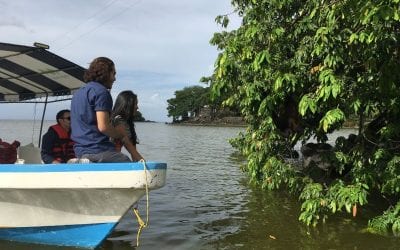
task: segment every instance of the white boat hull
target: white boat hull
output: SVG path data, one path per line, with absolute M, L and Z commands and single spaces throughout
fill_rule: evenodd
M 113 164 L 62 164 L 65 166 L 53 165 L 2 165 L 0 171 L 0 231 L 0 238 L 13 240 L 51 244 L 80 246 L 93 248 L 99 244 L 107 235 L 131 206 L 146 194 L 146 182 L 149 190 L 160 188 L 165 184 L 166 174 L 166 164 L 156 163 L 147 163 L 148 170 L 144 171 L 142 163 L 123 163 Z M 103 235 L 94 237 L 88 228 L 104 231 Z M 53 243 L 56 232 L 62 232 L 61 242 Z M 71 242 L 71 228 L 75 237 L 79 236 L 75 241 Z M 43 236 L 47 230 L 49 237 Z M 86 233 L 79 232 L 81 227 Z M 31 238 L 27 232 L 33 232 Z M 79 239 L 80 235 L 85 239 Z M 95 238 L 92 242 L 91 238 Z
M 82 189 L 68 190 L 64 189 L 56 190 L 14 190 L 0 191 L 0 215 L 0 224 L 3 227 L 28 227 L 51 226 L 82 224 L 88 224 L 118 222 L 120 218 L 124 215 L 131 205 L 140 199 L 145 194 L 145 190 L 134 190 L 118 189 L 114 190 L 100 189 L 92 189 L 86 190 Z

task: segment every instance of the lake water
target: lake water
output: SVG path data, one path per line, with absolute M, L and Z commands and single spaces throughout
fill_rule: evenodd
M 314 228 L 306 226 L 298 221 L 300 205 L 297 199 L 284 193 L 262 191 L 248 184 L 248 178 L 240 169 L 241 159 L 227 141 L 244 128 L 184 126 L 174 126 L 158 123 L 138 123 L 136 127 L 140 142 L 138 149 L 147 160 L 168 162 L 167 185 L 150 193 L 150 225 L 142 231 L 139 249 L 317 249 L 400 249 L 400 239 L 391 236 L 386 237 L 365 233 L 368 217 L 377 212 L 372 209 L 365 210 L 361 209 L 358 216 L 354 218 L 347 214 L 336 216 L 331 216 L 326 224 L 321 224 Z M 118 250 L 133 249 L 136 244 L 137 223 L 133 213 L 128 212 L 112 234 L 101 246 L 102 250 Z M 0 121 L 0 138 L 6 141 L 20 140 L 23 145 L 32 142 L 37 145 L 39 124 L 31 121 Z M 25 244 L 0 241 L 0 249 L 25 249 L 64 250 L 72 248 Z M 142 215 L 145 215 L 145 203 L 143 199 L 138 206 Z M 51 123 L 46 122 L 43 129 L 46 130 Z

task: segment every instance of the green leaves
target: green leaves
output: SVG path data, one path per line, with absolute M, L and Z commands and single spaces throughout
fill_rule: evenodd
M 383 193 L 391 194 L 392 195 L 399 195 L 400 193 L 400 158 L 399 156 L 395 156 L 388 162 L 384 172 L 383 174 L 385 178 L 385 184 L 384 182 L 381 189 Z
M 375 233 L 386 235 L 388 230 L 391 230 L 395 235 L 400 236 L 400 201 L 393 207 L 391 207 L 383 213 L 383 215 L 376 217 L 368 221 L 368 228 L 370 232 Z
M 210 92 L 209 88 L 204 88 L 200 86 L 194 86 L 190 87 L 185 87 L 184 89 L 175 91 L 175 98 L 167 99 L 168 106 L 167 108 L 169 117 L 173 117 L 173 120 L 176 121 L 187 118 L 190 111 L 191 112 L 196 113 L 205 105 L 210 103 Z
M 305 187 L 301 193 L 299 199 L 303 201 L 301 208 L 301 213 L 298 219 L 303 222 L 307 225 L 311 225 L 315 226 L 318 222 L 320 218 L 320 214 L 326 209 L 326 201 L 323 190 L 322 185 L 318 183 L 308 183 Z
M 305 115 L 309 109 L 313 114 L 315 113 L 317 109 L 317 105 L 315 99 L 310 96 L 312 95 L 308 94 L 303 96 L 299 104 L 299 111 L 302 116 L 306 116 Z
M 253 62 L 253 67 L 254 71 L 258 71 L 263 68 L 264 61 L 266 63 L 270 63 L 271 61 L 270 55 L 268 51 L 266 50 L 263 51 L 257 54 L 255 60 Z
M 313 225 L 326 218 L 329 213 L 335 213 L 343 210 L 357 215 L 357 209 L 367 202 L 368 188 L 376 188 L 381 194 L 400 195 L 399 163 L 398 158 L 400 146 L 400 97 L 400 73 L 398 66 L 400 52 L 399 39 L 400 15 L 399 0 L 301 1 L 252 1 L 232 0 L 234 7 L 243 18 L 242 25 L 236 30 L 215 34 L 211 41 L 220 51 L 210 83 L 213 96 L 228 105 L 237 105 L 249 127 L 234 144 L 249 159 L 245 169 L 254 181 L 269 189 L 286 188 L 302 192 L 300 197 L 303 203 L 300 220 L 309 225 Z M 358 119 L 360 135 L 355 135 L 355 139 L 344 138 L 335 145 L 332 162 L 335 179 L 315 184 L 308 174 L 293 171 L 294 167 L 285 162 L 285 158 L 290 157 L 292 148 L 298 141 L 306 141 L 313 136 L 319 142 L 326 140 L 329 133 L 339 129 L 349 116 Z M 384 228 L 400 228 L 398 220 L 391 220 Z M 224 28 L 228 22 L 223 15 L 216 19 Z M 382 220 L 386 223 L 390 216 L 384 216 Z
M 267 161 L 262 170 L 263 174 L 263 178 L 262 187 L 271 190 L 278 189 L 284 185 L 288 185 L 288 184 L 293 178 L 295 174 L 293 168 L 292 168 L 287 164 L 274 157 L 270 157 Z
M 216 17 L 215 20 L 218 24 L 222 24 L 220 25 L 225 28 L 227 27 L 229 23 L 229 19 L 227 15 L 220 15 Z
M 287 91 L 287 90 L 294 89 L 296 85 L 297 81 L 296 77 L 294 74 L 290 73 L 285 73 L 281 76 L 277 77 L 274 87 L 274 91 L 279 92 L 277 91 L 281 91 L 281 87 L 282 88 Z
M 368 186 L 361 183 L 346 186 L 342 181 L 338 181 L 328 188 L 324 190 L 321 184 L 317 183 L 310 183 L 305 186 L 299 197 L 299 199 L 303 201 L 301 208 L 301 213 L 298 219 L 306 224 L 315 226 L 320 218 L 327 218 L 328 211 L 335 213 L 341 211 L 343 207 L 347 213 L 351 213 L 355 217 L 357 214 L 357 205 L 361 206 L 367 203 Z
M 337 108 L 336 109 L 330 110 L 326 113 L 324 117 L 320 120 L 320 126 L 323 130 L 324 132 L 328 132 L 329 129 L 333 127 L 339 123 L 343 123 L 345 119 L 345 116 L 342 110 L 341 110 Z
M 358 204 L 361 206 L 367 203 L 368 186 L 364 184 L 360 183 L 355 183 L 357 184 L 345 186 L 343 182 L 339 181 L 330 188 L 327 194 L 329 198 L 330 202 L 329 207 L 332 211 L 334 213 L 339 210 L 340 210 L 344 207 L 347 213 L 351 213 L 352 207 Z
M 218 78 L 222 78 L 226 71 L 226 65 L 227 57 L 227 53 L 222 53 L 222 54 L 219 59 L 218 63 L 217 72 L 217 76 Z

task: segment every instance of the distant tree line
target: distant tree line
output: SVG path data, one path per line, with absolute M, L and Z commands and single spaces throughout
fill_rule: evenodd
M 138 121 L 140 122 L 145 121 L 145 119 L 140 111 L 137 111 L 134 116 L 134 121 Z
M 211 91 L 209 87 L 204 87 L 196 85 L 194 86 L 186 87 L 180 90 L 175 91 L 175 97 L 167 100 L 168 105 L 167 108 L 168 113 L 168 117 L 172 117 L 173 122 L 179 122 L 188 120 L 194 117 L 198 117 L 202 109 L 206 107 L 210 110 L 209 116 L 213 119 L 223 108 L 222 98 L 211 98 Z M 236 112 L 234 107 L 230 107 L 229 110 L 236 114 L 240 112 Z M 200 80 L 206 83 L 211 79 L 206 78 L 203 78 Z

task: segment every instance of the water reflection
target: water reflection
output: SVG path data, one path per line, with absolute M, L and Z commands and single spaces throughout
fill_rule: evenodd
M 248 190 L 245 186 L 247 182 L 246 178 L 238 167 L 237 158 L 233 155 L 234 151 L 226 140 L 235 136 L 242 128 L 229 128 L 170 126 L 154 124 L 150 126 L 136 126 L 142 143 L 139 146 L 140 152 L 144 152 L 146 159 L 163 159 L 168 162 L 168 168 L 167 185 L 161 189 L 151 193 L 151 225 L 142 234 L 141 249 L 198 249 L 211 239 L 216 239 L 236 231 L 239 227 L 227 227 L 223 224 L 217 227 L 218 220 L 229 220 L 242 212 Z M 136 223 L 132 216 L 127 215 L 109 240 L 113 240 L 119 232 L 126 236 L 117 236 L 119 240 L 135 240 L 135 234 L 131 231 L 136 227 Z M 210 228 L 202 226 L 207 224 L 215 225 Z M 149 143 L 157 140 L 159 144 Z M 139 205 L 143 207 L 143 202 Z
M 298 221 L 298 217 L 300 210 L 299 202 L 291 196 L 283 192 L 273 192 L 263 191 L 253 187 L 251 193 L 248 197 L 248 201 L 239 217 L 221 220 L 208 224 L 202 226 L 208 230 L 212 231 L 215 224 L 219 227 L 235 227 L 236 231 L 219 238 L 210 240 L 208 244 L 208 248 L 213 249 L 398 249 L 400 241 L 396 238 L 392 237 L 384 237 L 363 232 L 367 222 L 367 219 L 361 215 L 360 218 L 351 218 L 350 215 L 338 215 L 330 217 L 327 223 L 318 225 L 317 227 L 308 227 Z

